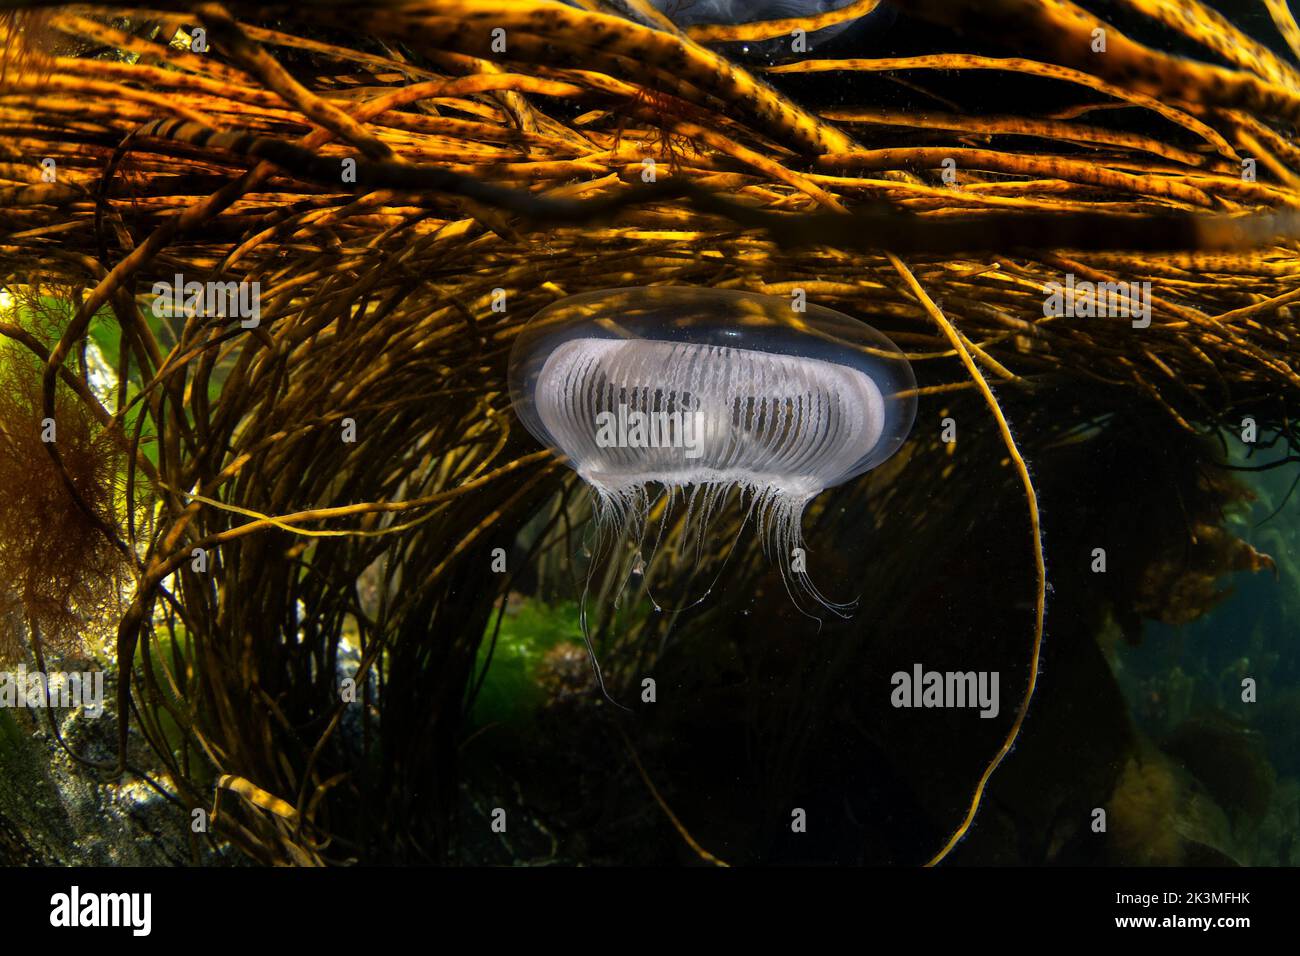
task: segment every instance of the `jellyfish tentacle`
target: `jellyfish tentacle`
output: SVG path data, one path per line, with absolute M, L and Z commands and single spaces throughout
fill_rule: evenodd
M 606 686 L 602 669 L 600 665 L 590 633 L 587 605 L 590 592 L 591 577 L 594 573 L 596 561 L 588 569 L 587 579 L 579 606 L 579 616 L 580 628 L 598 686 L 602 694 L 607 701 L 620 709 L 630 713 L 631 709 L 620 703 L 611 696 Z

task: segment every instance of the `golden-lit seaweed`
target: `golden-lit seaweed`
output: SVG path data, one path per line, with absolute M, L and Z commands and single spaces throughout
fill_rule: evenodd
M 99 531 L 105 523 L 116 521 L 121 436 L 103 427 L 108 415 L 85 384 L 83 360 L 81 373 L 62 367 L 54 416 L 42 412 L 41 371 L 49 356 L 44 340 L 63 317 L 45 308 L 37 295 L 25 295 L 31 329 L 0 322 L 0 407 L 0 575 L 7 584 L 0 596 L 0 612 L 7 624 L 0 636 L 0 663 L 22 659 L 15 641 L 24 630 L 32 636 L 32 650 L 40 662 L 46 653 L 79 653 L 83 634 L 97 630 L 109 616 L 119 612 L 119 588 L 126 573 L 121 553 Z M 62 452 L 59 467 L 49 458 L 44 445 L 57 440 Z
M 555 490 L 558 470 L 510 422 L 504 360 L 518 327 L 544 305 L 584 290 L 629 285 L 696 285 L 808 296 L 884 327 L 923 374 L 923 396 L 975 389 L 988 407 L 1018 475 L 1031 518 L 1036 623 L 1021 706 L 938 862 L 972 823 L 986 782 L 1015 740 L 1034 688 L 1046 585 L 1034 487 L 1000 402 L 1061 379 L 1121 395 L 1190 431 L 1256 418 L 1262 434 L 1294 446 L 1300 382 L 1297 325 L 1300 83 L 1295 69 L 1202 5 L 1133 0 L 1124 4 L 1225 59 L 1225 67 L 1155 51 L 1107 26 L 1107 54 L 1088 53 L 1099 20 L 1078 5 L 1050 0 L 927 0 L 899 5 L 978 36 L 1018 35 L 1024 55 L 1005 58 L 939 50 L 917 58 L 792 61 L 769 73 L 872 72 L 903 79 L 935 70 L 1001 71 L 1014 83 L 1060 83 L 1088 98 L 1045 115 L 1020 115 L 1014 101 L 916 113 L 868 103 L 809 109 L 706 44 L 784 34 L 791 22 L 673 30 L 642 1 L 457 0 L 277 6 L 165 2 L 146 12 L 92 4 L 9 13 L 0 26 L 0 259 L 5 283 L 68 289 L 69 316 L 44 341 L 8 317 L 0 332 L 36 359 L 3 424 L 7 436 L 35 414 L 85 423 L 85 444 L 25 447 L 14 477 L 48 471 L 80 494 L 53 501 L 49 525 L 94 545 L 78 557 L 109 574 L 134 574 L 118 627 L 120 770 L 125 768 L 129 714 L 160 758 L 169 790 L 187 807 L 212 807 L 223 790 L 219 833 L 263 862 L 340 862 L 364 856 L 353 821 L 374 786 L 406 802 L 367 836 L 397 859 L 434 859 L 445 853 L 456 723 L 486 618 L 511 585 L 481 569 Z M 199 314 L 151 322 L 151 286 L 175 277 L 261 283 L 261 319 L 255 328 Z M 1151 325 L 1043 315 L 1044 285 L 1068 272 L 1093 282 L 1152 282 Z M 378 782 L 343 775 L 331 754 L 346 707 L 336 692 L 341 643 L 354 634 L 365 740 L 399 759 Z M 94 322 L 108 322 L 118 343 L 116 407 L 102 409 L 74 365 Z M 1139 111 L 1149 132 L 1127 133 L 1104 122 L 1112 110 Z M 638 760 L 636 768 L 696 853 L 715 862 L 671 813 Z M 1285 38 L 1298 44 L 1285 4 L 1268 4 Z M 190 49 L 196 25 L 208 30 L 209 51 Z M 121 468 L 120 501 L 102 489 Z M 808 31 L 829 24 L 840 12 L 801 22 Z M 1243 159 L 1258 160 L 1259 177 L 1242 177 Z M 4 523 L 6 548 L 25 533 Z

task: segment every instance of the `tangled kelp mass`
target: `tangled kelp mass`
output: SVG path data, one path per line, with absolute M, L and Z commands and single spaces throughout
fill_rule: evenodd
M 1270 3 L 1274 45 L 1202 3 L 901 2 L 888 55 L 846 32 L 827 52 L 798 40 L 877 9 L 866 0 L 797 21 L 683 27 L 643 0 L 353 2 L 313 4 L 2 4 L 0 264 L 14 307 L 4 315 L 6 375 L 25 384 L 4 408 L 6 507 L 47 509 L 51 541 L 33 549 L 30 522 L 0 521 L 5 567 L 22 565 L 11 618 L 30 649 L 44 627 L 111 615 L 112 638 L 93 650 L 118 669 L 114 740 L 79 758 L 108 779 L 146 775 L 173 804 L 196 858 L 231 847 L 265 863 L 527 858 L 603 861 L 669 857 L 923 862 L 962 847 L 971 860 L 1098 860 L 1084 836 L 1090 807 L 1134 804 L 1114 858 L 1146 860 L 1143 795 L 1177 790 L 1142 749 L 1096 638 L 1110 627 L 1136 643 L 1146 621 L 1191 621 L 1222 599 L 1221 574 L 1270 564 L 1226 529 L 1225 514 L 1246 498 L 1214 436 L 1250 434 L 1248 450 L 1296 450 L 1298 357 L 1300 34 L 1285 4 Z M 536 717 L 535 739 L 573 740 L 543 762 L 515 739 L 482 756 L 501 726 L 471 721 L 512 595 L 577 596 L 585 511 L 581 491 L 511 417 L 505 367 L 515 334 L 541 308 L 585 290 L 658 285 L 710 287 L 808 299 L 871 322 L 905 350 L 919 381 L 917 438 L 886 467 L 812 509 L 805 534 L 863 606 L 854 622 L 818 629 L 790 619 L 753 548 L 729 559 L 721 605 L 683 618 L 622 601 L 593 607 L 591 632 L 613 697 L 635 702 L 647 673 L 678 695 L 627 720 L 604 705 L 553 642 L 541 684 L 560 688 Z M 915 661 L 1002 673 L 1004 706 L 994 719 L 888 709 L 888 694 L 857 689 Z M 1098 707 L 1086 752 L 1065 769 L 1050 744 L 1081 704 Z M 698 594 L 735 534 L 722 526 L 702 566 L 676 570 L 681 595 Z M 829 836 L 791 843 L 790 806 L 838 820 Z M 529 822 L 500 842 L 478 816 L 503 806 Z M 782 41 L 770 63 L 732 60 L 728 44 Z M 1058 655 L 1030 712 L 1045 631 Z M 1002 815 L 969 829 L 990 785 Z M 1163 860 L 1190 858 L 1171 830 L 1158 835 Z M 598 591 L 618 594 L 627 569 L 612 562 Z M 1105 578 L 1088 572 L 1097 547 L 1112 557 Z M 49 420 L 76 440 L 33 440 Z M 212 815 L 204 835 L 186 826 L 194 809 Z M 706 797 L 664 779 L 708 780 Z M 1016 759 L 994 774 L 1024 729 Z

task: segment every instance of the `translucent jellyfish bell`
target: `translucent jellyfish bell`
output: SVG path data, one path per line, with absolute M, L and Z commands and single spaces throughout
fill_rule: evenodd
M 789 559 L 802 544 L 800 522 L 807 503 L 822 490 L 855 478 L 889 458 L 905 440 L 915 417 L 915 380 L 905 356 L 887 337 L 864 323 L 812 303 L 797 312 L 791 300 L 736 291 L 658 287 L 605 290 L 566 298 L 540 311 L 518 336 L 510 360 L 511 399 L 519 418 L 537 439 L 557 452 L 595 492 L 600 520 L 643 529 L 655 486 L 684 498 L 702 536 L 718 503 L 735 490 L 746 500 L 768 547 L 778 555 L 784 578 L 832 609 Z

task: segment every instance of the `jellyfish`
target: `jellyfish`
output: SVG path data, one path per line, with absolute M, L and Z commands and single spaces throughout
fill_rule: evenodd
M 802 611 L 805 597 L 844 617 L 853 604 L 828 601 L 809 579 L 801 525 L 806 506 L 823 490 L 850 481 L 884 462 L 903 445 L 916 415 L 915 379 L 906 357 L 890 339 L 860 320 L 812 303 L 739 291 L 674 287 L 606 289 L 565 298 L 541 310 L 518 335 L 509 360 L 512 406 L 530 434 L 557 454 L 591 488 L 597 527 L 619 529 L 636 541 L 638 571 L 653 564 L 663 532 L 662 522 L 648 559 L 643 558 L 649 514 L 656 503 L 684 505 L 684 537 L 695 542 L 697 556 L 718 508 L 735 494 L 745 511 L 737 537 L 752 520 L 766 552 L 775 558 L 788 592 Z

